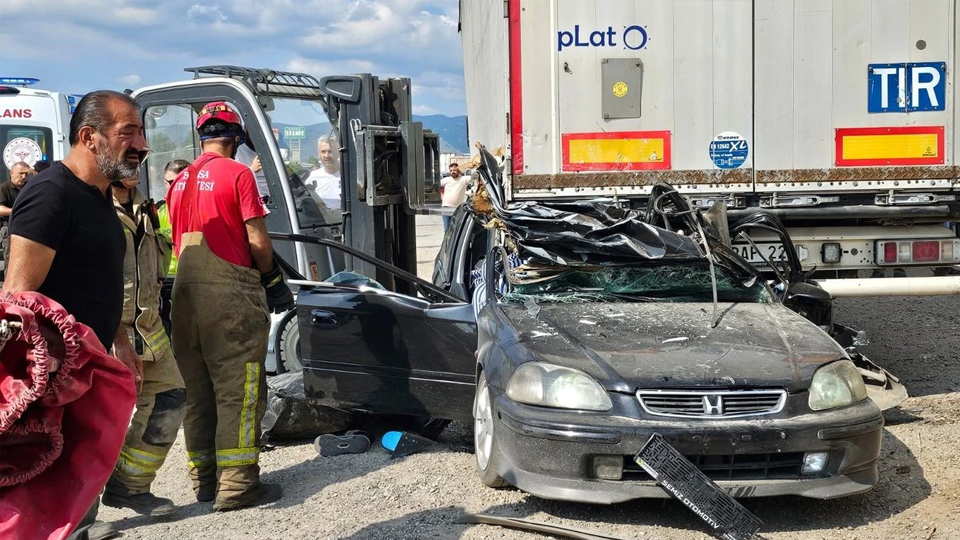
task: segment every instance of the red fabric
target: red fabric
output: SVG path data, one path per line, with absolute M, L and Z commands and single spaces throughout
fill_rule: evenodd
M 250 219 L 266 216 L 268 212 L 263 203 L 252 171 L 245 164 L 211 153 L 204 153 L 189 167 L 181 173 L 169 188 L 166 199 L 169 209 L 173 240 L 178 257 L 180 253 L 180 237 L 187 232 L 202 232 L 209 248 L 215 255 L 231 263 L 248 268 L 252 267 L 252 259 L 244 222 Z
M 135 376 L 118 360 L 108 355 L 92 330 L 78 322 L 57 303 L 38 293 L 19 293 L 0 300 L 0 319 L 22 323 L 22 329 L 13 335 L 0 352 L 0 538 L 7 540 L 59 540 L 71 533 L 87 512 L 111 474 L 120 452 L 136 399 Z M 46 326 L 50 335 L 62 335 L 62 349 L 41 334 L 41 324 Z M 58 371 L 51 373 L 50 353 L 63 359 Z

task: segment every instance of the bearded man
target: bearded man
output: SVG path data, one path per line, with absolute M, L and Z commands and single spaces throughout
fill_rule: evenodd
M 112 91 L 102 90 L 87 94 L 79 103 L 71 120 L 69 138 L 71 151 L 63 161 L 55 163 L 28 182 L 15 200 L 10 223 L 10 258 L 3 290 L 9 293 L 36 291 L 59 303 L 80 322 L 91 328 L 103 346 L 134 372 L 139 386 L 142 380 L 142 363 L 121 322 L 124 299 L 124 260 L 126 240 L 114 206 L 110 184 L 139 174 L 139 167 L 148 152 L 138 106 L 128 95 Z M 92 522 L 98 506 L 95 502 L 82 526 Z M 64 489 L 69 492 L 69 479 L 64 479 Z

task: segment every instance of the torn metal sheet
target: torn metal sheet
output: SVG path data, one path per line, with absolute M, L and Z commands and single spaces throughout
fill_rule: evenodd
M 705 259 L 705 251 L 700 244 L 701 239 L 694 238 L 688 233 L 696 227 L 688 226 L 686 232 L 652 224 L 649 213 L 597 201 L 580 201 L 545 204 L 522 202 L 506 204 L 500 171 L 495 159 L 489 153 L 482 151 L 482 165 L 478 170 L 482 183 L 477 195 L 468 203 L 472 211 L 486 226 L 503 230 L 510 238 L 509 244 L 525 264 L 572 266 L 590 265 L 601 266 L 634 263 L 638 261 L 692 261 Z
M 839 324 L 834 324 L 831 335 L 846 351 L 862 376 L 867 390 L 868 397 L 883 411 L 899 406 L 909 397 L 907 390 L 896 377 L 870 360 L 861 353 L 860 348 L 868 344 L 865 333 Z

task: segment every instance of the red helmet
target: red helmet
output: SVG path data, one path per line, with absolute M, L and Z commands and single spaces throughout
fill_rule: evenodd
M 242 127 L 243 123 L 239 115 L 224 101 L 218 101 L 209 103 L 203 106 L 199 113 L 196 124 L 196 128 L 198 131 L 209 121 L 215 119 L 230 124 L 236 124 Z

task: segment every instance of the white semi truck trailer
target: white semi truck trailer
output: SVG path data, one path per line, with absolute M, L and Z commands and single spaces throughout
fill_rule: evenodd
M 960 294 L 960 277 L 934 277 L 960 262 L 960 241 L 949 225 L 960 220 L 957 194 L 960 147 L 956 140 L 958 24 L 956 0 L 511 0 L 461 0 L 461 25 L 470 141 L 500 152 L 505 160 L 507 193 L 514 200 L 602 197 L 641 203 L 656 182 L 671 183 L 696 206 L 706 207 L 725 200 L 731 220 L 760 208 L 774 213 L 788 226 L 800 259 L 834 295 Z M 783 256 L 781 243 L 737 244 L 743 255 L 760 266 Z M 857 279 L 905 268 L 913 278 Z

